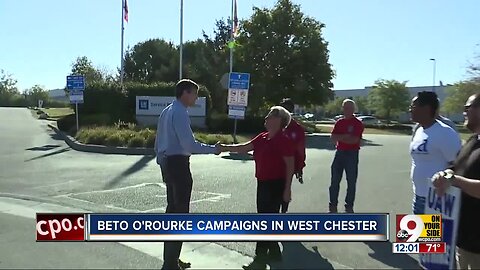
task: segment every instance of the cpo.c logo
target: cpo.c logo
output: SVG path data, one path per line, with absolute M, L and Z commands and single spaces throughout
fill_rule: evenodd
M 400 226 L 400 230 L 398 231 L 397 236 L 399 239 L 403 240 L 407 239 L 406 242 L 414 242 L 418 239 L 422 232 L 424 228 L 424 224 L 422 218 L 416 215 L 407 215 L 403 217 L 402 218 L 399 225 Z

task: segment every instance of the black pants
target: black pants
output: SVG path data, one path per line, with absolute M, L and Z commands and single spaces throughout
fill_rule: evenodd
M 285 184 L 285 179 L 278 179 L 280 180 L 257 181 L 257 213 L 279 213 L 281 205 L 283 201 L 283 195 Z M 278 242 L 266 241 L 257 242 L 255 252 L 257 259 L 262 260 L 265 258 L 268 253 L 280 253 L 280 247 Z
M 190 165 L 188 156 L 177 155 L 173 156 L 169 156 L 163 159 L 161 163 L 161 168 L 162 176 L 167 188 L 167 204 L 166 213 L 189 213 L 189 209 L 192 189 L 193 181 L 189 165 Z M 163 257 L 165 269 L 174 269 L 178 268 L 178 262 L 182 247 L 183 242 L 164 242 L 164 252 Z

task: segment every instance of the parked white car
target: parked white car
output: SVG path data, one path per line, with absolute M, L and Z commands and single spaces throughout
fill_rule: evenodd
M 358 119 L 365 125 L 377 125 L 381 123 L 376 117 L 370 116 L 358 116 L 357 119 Z

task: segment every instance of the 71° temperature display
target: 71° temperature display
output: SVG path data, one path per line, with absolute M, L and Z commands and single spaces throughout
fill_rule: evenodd
M 393 248 L 392 252 L 395 253 L 412 254 L 423 253 L 434 254 L 438 254 L 445 253 L 446 251 L 446 243 L 442 242 L 426 243 L 411 242 L 413 243 L 404 242 L 400 242 L 402 243 L 395 242 L 394 244 L 393 242 Z

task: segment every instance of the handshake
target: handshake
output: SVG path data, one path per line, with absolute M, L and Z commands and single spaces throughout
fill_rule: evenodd
M 215 145 L 215 150 L 214 154 L 217 155 L 218 155 L 223 152 L 229 152 L 230 150 L 226 144 L 223 144 L 219 142 L 218 141 Z
M 214 145 L 215 149 L 215 154 L 218 155 L 223 152 L 229 152 L 244 153 L 248 153 L 248 152 L 253 150 L 253 146 L 250 142 L 241 144 L 230 144 L 232 145 L 223 144 L 219 142 L 218 142 Z

